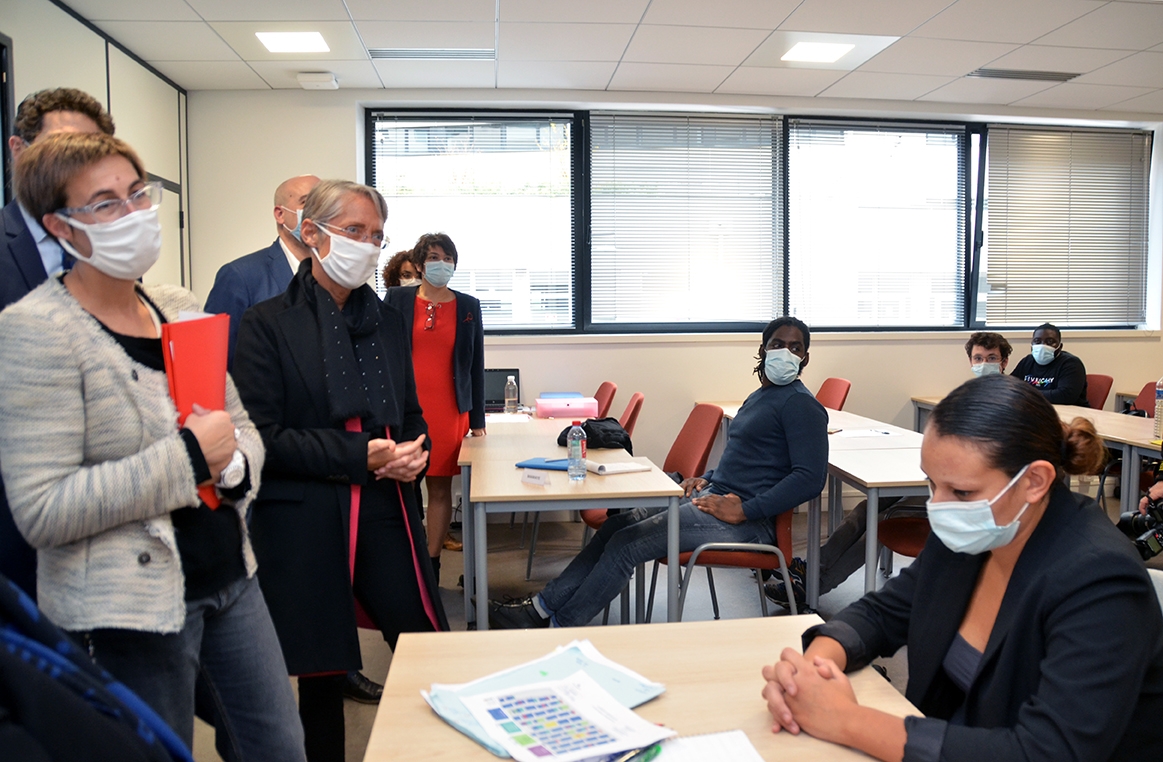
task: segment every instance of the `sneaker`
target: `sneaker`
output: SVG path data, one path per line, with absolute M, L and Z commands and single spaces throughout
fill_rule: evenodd
M 492 629 L 518 629 L 545 628 L 549 626 L 551 620 L 540 615 L 534 606 L 531 596 L 519 599 L 511 599 L 503 601 L 489 601 L 489 624 Z
M 383 686 L 371 680 L 358 671 L 352 671 L 347 674 L 343 689 L 343 695 L 347 698 L 365 704 L 379 704 L 383 691 Z
M 803 559 L 795 557 L 788 566 L 788 570 L 797 606 L 801 608 L 806 604 L 806 563 Z M 788 595 L 781 574 L 773 573 L 772 577 L 764 585 L 764 591 L 768 599 L 786 608 L 790 608 Z

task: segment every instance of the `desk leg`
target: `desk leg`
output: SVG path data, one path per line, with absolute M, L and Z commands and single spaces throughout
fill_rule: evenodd
M 879 552 L 878 537 L 878 523 L 879 490 L 875 488 L 870 488 L 867 494 L 866 530 L 865 543 L 865 593 L 876 590 L 876 577 Z
M 1123 513 L 1137 511 L 1139 484 L 1139 476 L 1140 462 L 1132 446 L 1128 444 L 1122 444 L 1122 465 L 1120 481 L 1120 508 Z
M 484 614 L 477 619 L 477 630 L 489 630 L 488 613 L 487 532 L 487 515 L 484 503 L 473 503 L 474 514 L 475 552 L 475 560 L 476 572 L 475 577 L 476 593 Z
M 474 629 L 476 622 L 476 610 L 474 602 L 475 580 L 475 561 L 474 508 L 470 502 L 471 490 L 471 468 L 465 465 L 462 469 L 463 505 L 467 507 L 462 512 L 463 563 L 464 583 L 464 609 L 466 622 L 468 629 Z
M 809 501 L 808 508 L 807 545 L 806 556 L 807 573 L 806 588 L 806 602 L 809 609 L 817 609 L 819 595 L 819 577 L 821 548 L 820 541 L 820 534 L 822 503 L 822 499 L 819 495 Z
M 829 515 L 829 536 L 835 533 L 843 517 L 842 494 L 843 485 L 838 478 L 829 476 L 829 501 L 828 505 Z
M 667 578 L 668 582 L 667 601 L 668 608 L 667 617 L 668 622 L 678 621 L 678 613 L 680 586 L 679 550 L 680 535 L 679 516 L 679 500 L 676 496 L 669 499 L 668 516 L 668 551 Z
M 635 572 L 636 579 L 635 588 L 635 623 L 640 624 L 645 622 L 645 604 L 646 596 L 645 571 L 646 567 L 644 563 L 637 566 Z

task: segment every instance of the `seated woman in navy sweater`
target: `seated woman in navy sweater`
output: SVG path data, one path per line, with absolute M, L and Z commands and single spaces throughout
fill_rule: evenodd
M 774 543 L 774 517 L 820 494 L 827 473 L 827 413 L 797 377 L 807 364 L 810 331 L 802 321 L 787 316 L 770 322 L 763 332 L 756 369 L 762 385 L 747 398 L 731 425 L 730 436 L 718 467 L 700 477 L 690 478 L 681 483 L 686 496 L 680 503 L 680 551 L 689 551 L 706 542 Z M 517 628 L 586 625 L 622 590 L 636 565 L 664 556 L 667 550 L 667 509 L 636 509 L 611 517 L 559 577 L 550 582 L 537 596 L 509 603 L 490 603 L 490 625 L 497 628 Z
M 1105 456 L 1092 424 L 1081 417 L 1063 425 L 1051 405 L 1033 388 L 1011 377 L 992 375 L 967 382 L 944 399 L 928 419 L 920 457 L 933 493 L 927 508 L 934 533 L 914 563 L 895 578 L 804 635 L 805 655 L 786 648 L 777 664 L 763 668 L 764 691 L 776 730 L 787 729 L 853 747 L 881 760 L 988 760 L 995 762 L 1042 760 L 1159 760 L 1163 732 L 1163 615 L 1150 580 L 1134 548 L 1090 498 L 1070 492 L 1065 479 L 1068 473 L 1093 473 Z M 859 705 L 843 672 L 863 667 L 876 657 L 890 655 L 907 644 L 909 675 L 906 695 L 926 716 L 903 719 Z

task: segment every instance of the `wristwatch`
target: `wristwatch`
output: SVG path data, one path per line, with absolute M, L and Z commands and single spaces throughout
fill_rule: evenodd
M 230 462 L 222 471 L 218 481 L 215 486 L 224 489 L 232 489 L 239 486 L 243 481 L 246 474 L 246 458 L 240 450 L 235 450 Z

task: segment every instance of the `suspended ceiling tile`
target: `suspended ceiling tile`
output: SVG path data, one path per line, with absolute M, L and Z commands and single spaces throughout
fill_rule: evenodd
M 645 63 L 663 63 L 697 65 L 739 65 L 768 35 L 762 30 L 697 27 L 641 25 L 635 33 L 623 57 L 623 61 Z
M 500 4 L 500 22 L 531 22 L 552 23 L 556 22 L 621 23 L 637 24 L 642 18 L 647 6 L 651 4 L 649 0 L 588 0 L 574 3 L 562 2 L 546 2 L 546 0 L 502 0 Z
M 1152 88 L 1138 87 L 1123 87 L 1107 85 L 1091 85 L 1068 82 L 1056 86 L 1015 102 L 1013 105 L 1054 108 L 1087 109 L 1100 109 L 1152 92 Z
M 503 60 L 580 61 L 605 61 L 616 62 L 620 60 L 636 28 L 631 24 L 565 24 L 543 23 L 504 23 L 500 24 L 498 57 Z
M 1099 48 L 1143 50 L 1163 43 L 1163 4 L 1112 2 L 1038 39 L 1038 44 Z
M 415 21 L 482 21 L 493 22 L 496 14 L 496 4 L 494 0 L 345 0 L 353 19 L 360 20 Z M 507 0 L 501 6 L 507 5 Z
M 918 28 L 911 36 L 981 41 L 1028 43 L 1103 6 L 1100 0 L 959 0 L 932 20 Z
M 375 60 L 373 63 L 378 71 L 385 87 L 395 89 L 440 88 L 494 88 L 495 82 L 494 61 Z
M 975 42 L 904 37 L 862 65 L 860 70 L 874 72 L 935 75 L 940 76 L 963 76 L 1016 49 L 1013 44 Z
M 239 22 L 212 22 L 211 27 L 245 60 L 354 60 L 367 58 L 367 53 L 351 22 L 319 21 L 279 21 L 265 22 L 243 21 Z M 256 37 L 256 32 L 301 32 L 316 31 L 322 35 L 331 51 L 326 53 L 270 53 Z
M 709 26 L 774 30 L 800 5 L 801 0 L 716 0 L 713 4 L 703 0 L 652 0 L 642 23 L 659 25 Z
M 502 88 L 584 90 L 604 90 L 609 82 L 617 66 L 617 62 L 547 61 L 511 61 L 502 59 L 498 63 L 498 87 Z
M 185 0 L 204 19 L 208 21 L 256 21 L 279 20 L 326 21 L 350 20 L 343 0 Z
M 608 89 L 622 91 L 683 92 L 711 93 L 730 74 L 734 67 L 728 66 L 624 62 L 618 65 Z
M 244 62 L 240 61 L 227 62 L 211 61 L 160 61 L 152 65 L 186 90 L 269 90 L 270 86 Z
M 838 70 L 774 68 L 762 67 L 740 67 L 717 89 L 716 93 L 799 96 L 815 96 L 844 76 L 846 72 Z
M 1103 110 L 1159 115 L 1163 115 L 1163 90 L 1159 90 L 1106 107 Z
M 1142 52 L 1135 54 L 1073 80 L 1073 82 L 1083 84 L 1099 84 L 1133 86 L 1152 88 L 1163 88 L 1163 52 Z
M 443 21 L 356 21 L 356 26 L 367 48 L 458 48 L 493 49 L 495 41 L 495 25 L 489 22 Z
M 949 5 L 950 0 L 805 0 L 779 27 L 783 30 L 897 36 L 904 36 L 930 19 Z
M 1026 45 L 990 63 L 990 68 L 1086 73 L 1115 62 L 1129 55 L 1128 51 L 1121 50 L 1033 45 Z
M 239 57 L 229 45 L 205 22 L 171 21 L 104 21 L 99 26 L 141 58 L 151 62 L 168 60 L 185 61 L 238 61 Z
M 300 89 L 296 75 L 301 72 L 330 72 L 335 75 L 340 88 L 358 88 L 379 89 L 382 85 L 373 63 L 369 60 L 360 61 L 258 61 L 250 62 L 250 66 L 274 89 Z
M 918 98 L 922 101 L 965 103 L 979 103 L 1004 105 L 1029 96 L 1053 86 L 1052 82 L 981 78 L 971 77 L 962 77 L 945 86 Z
M 109 20 L 144 21 L 198 21 L 202 18 L 183 0 L 68 0 L 67 5 L 86 19 L 95 22 Z
M 951 82 L 956 77 L 942 76 L 931 76 L 911 74 L 853 71 L 818 95 L 825 98 L 832 97 L 870 99 L 913 100 Z

